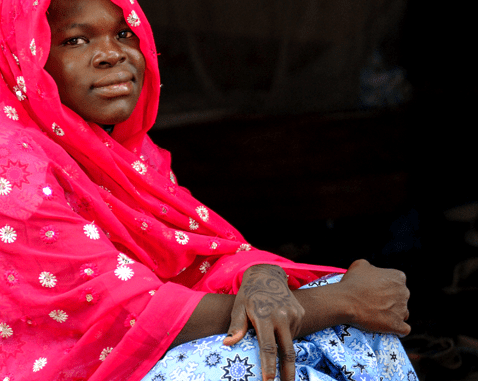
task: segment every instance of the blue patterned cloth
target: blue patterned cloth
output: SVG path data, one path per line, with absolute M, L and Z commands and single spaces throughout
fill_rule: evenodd
M 398 338 L 392 335 L 366 333 L 350 326 L 342 325 L 323 330 L 293 341 L 296 354 L 296 381 L 325 381 L 340 380 L 373 381 L 397 380 L 416 381 L 418 378 Z M 185 343 L 170 350 L 165 355 L 141 381 L 258 381 L 262 380 L 259 347 L 254 330 L 250 330 L 243 339 L 232 347 L 224 346 L 222 343 L 226 335 L 217 335 Z M 301 288 L 309 288 L 339 282 L 343 275 L 328 275 Z M 274 381 L 280 380 L 278 367 Z

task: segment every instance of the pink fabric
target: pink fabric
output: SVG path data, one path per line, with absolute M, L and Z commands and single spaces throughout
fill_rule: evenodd
M 140 39 L 147 66 L 142 94 L 133 114 L 127 121 L 116 126 L 111 136 L 94 124 L 89 124 L 60 103 L 56 84 L 43 68 L 48 56 L 50 41 L 50 30 L 45 16 L 50 0 L 0 0 L 1 23 L 0 38 L 0 307 L 0 379 L 25 380 L 140 380 L 163 355 L 205 293 L 236 293 L 243 273 L 251 264 L 272 263 L 282 266 L 288 274 L 291 287 L 296 288 L 326 273 L 345 271 L 337 268 L 297 264 L 275 255 L 252 248 L 234 228 L 179 186 L 171 170 L 169 153 L 155 146 L 146 134 L 155 120 L 159 99 L 159 73 L 151 28 L 135 0 L 112 0 L 124 10 L 124 16 Z

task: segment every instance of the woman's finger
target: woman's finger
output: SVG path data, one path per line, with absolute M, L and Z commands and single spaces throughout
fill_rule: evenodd
M 284 329 L 286 330 L 277 331 L 276 334 L 278 345 L 278 350 L 279 354 L 281 381 L 295 381 L 295 361 L 296 357 L 295 348 L 294 349 L 291 333 L 289 329 Z
M 277 346 L 273 328 L 271 324 L 256 325 L 253 320 L 253 325 L 256 331 L 258 343 L 259 343 L 260 353 L 262 372 L 262 379 L 265 381 L 273 381 L 275 377 L 276 373 Z
M 228 330 L 227 335 L 223 342 L 224 345 L 230 346 L 235 344 L 241 340 L 246 334 L 248 329 L 248 319 L 244 304 L 236 302 L 231 312 L 231 322 Z

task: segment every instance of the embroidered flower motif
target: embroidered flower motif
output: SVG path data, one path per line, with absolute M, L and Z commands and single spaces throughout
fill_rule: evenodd
M 36 360 L 35 361 L 33 367 L 33 372 L 37 372 L 43 368 L 47 363 L 47 359 L 45 358 L 40 358 Z
M 212 250 L 216 250 L 218 247 L 220 243 L 216 240 L 211 240 L 209 241 L 210 245 L 210 249 Z
M 47 271 L 40 273 L 39 278 L 39 280 L 42 286 L 44 287 L 51 288 L 55 287 L 57 280 L 56 276 L 49 272 L 45 272 Z
M 190 230 L 197 230 L 199 227 L 199 225 L 195 220 L 190 217 L 189 218 L 189 226 Z
M 21 91 L 23 91 L 25 94 L 27 91 L 24 78 L 23 76 L 18 76 L 17 79 L 17 83 Z
M 130 268 L 126 266 L 122 265 L 124 266 L 118 266 L 115 270 L 114 272 L 117 277 L 121 280 L 123 281 L 127 281 L 133 277 L 134 273 L 134 271 Z
M 98 273 L 98 269 L 96 265 L 92 263 L 88 263 L 83 265 L 80 268 L 80 276 L 84 279 L 88 280 L 93 278 L 99 275 Z
M 36 46 L 35 39 L 32 39 L 31 43 L 30 44 L 30 49 L 33 56 L 37 55 L 36 54 Z M 36 5 L 34 4 L 33 4 L 34 6 Z
M 17 112 L 15 108 L 11 106 L 5 106 L 4 109 L 3 109 L 7 117 L 15 121 L 18 121 L 19 119 L 18 113 Z
M 120 252 L 118 255 L 117 259 L 118 263 L 119 266 L 131 264 L 135 263 L 135 262 L 123 253 Z
M 134 0 L 130 0 L 130 3 L 133 4 L 134 4 Z
M 14 54 L 12 52 L 12 55 L 17 65 L 20 66 L 20 63 L 18 57 Z
M 68 315 L 62 310 L 54 310 L 50 312 L 49 315 L 52 319 L 60 323 L 61 323 L 65 322 L 68 318 Z
M 141 23 L 140 19 L 139 18 L 134 10 L 132 10 L 132 11 L 128 17 L 127 20 L 129 24 L 133 27 L 138 27 Z
M 19 277 L 18 273 L 14 270 L 8 270 L 4 272 L 4 277 L 8 286 L 12 286 L 19 282 Z
M 100 238 L 100 236 L 97 228 L 94 224 L 94 222 L 90 223 L 92 224 L 88 224 L 84 225 L 83 229 L 86 236 L 91 239 L 94 240 L 96 240 Z
M 142 161 L 138 160 L 131 164 L 134 169 L 139 173 L 142 175 L 145 175 L 147 172 L 147 167 Z
M 237 253 L 241 251 L 250 251 L 251 249 L 251 245 L 249 244 L 241 244 L 239 248 L 237 249 L 236 253 Z
M 81 298 L 79 298 L 83 301 L 86 301 L 87 303 L 92 305 L 97 303 L 99 298 L 99 296 L 92 288 L 88 288 L 82 291 Z
M 211 266 L 211 265 L 208 261 L 204 261 L 206 262 L 203 262 L 199 268 L 199 269 L 201 272 L 202 273 L 206 273 Z
M 149 293 L 152 297 L 156 292 L 156 290 L 153 290 L 149 291 Z
M 148 219 L 144 218 L 135 218 L 135 222 L 140 233 L 148 233 L 152 228 L 152 221 Z
M 113 351 L 113 349 L 112 347 L 108 347 L 103 349 L 99 357 L 100 361 L 104 361 L 109 354 Z
M 50 244 L 57 241 L 59 236 L 59 231 L 54 227 L 55 226 L 50 225 L 43 227 L 40 231 L 40 237 L 45 243 Z
M 7 195 L 11 192 L 12 188 L 11 184 L 7 179 L 0 177 L 0 196 L 4 196 Z
M 207 222 L 209 218 L 209 212 L 204 206 L 200 206 L 196 208 L 196 211 L 201 219 L 205 222 Z
M 163 214 L 167 214 L 169 212 L 169 208 L 165 205 L 164 204 L 160 204 L 161 212 Z
M 13 375 L 10 373 L 8 374 L 7 374 L 3 376 L 0 376 L 4 378 L 0 381 L 14 381 Z
M 133 327 L 136 322 L 136 320 L 138 317 L 136 314 L 132 313 L 128 315 L 124 323 L 124 326 L 128 328 Z
M 170 181 L 174 184 L 176 184 L 176 180 L 174 175 L 172 171 L 170 173 Z
M 27 98 L 26 96 L 21 90 L 19 86 L 14 86 L 13 89 L 18 100 L 21 101 L 25 100 Z
M 55 123 L 52 124 L 52 129 L 54 133 L 58 136 L 63 136 L 65 135 L 64 132 L 60 126 Z
M 15 231 L 11 226 L 7 225 L 4 226 L 4 227 L 0 229 L 0 239 L 5 243 L 12 243 L 16 240 L 17 236 L 16 232 Z
M 183 232 L 179 231 L 175 231 L 175 236 L 176 240 L 179 244 L 184 245 L 189 241 L 189 237 Z
M 45 199 L 50 200 L 52 199 L 53 193 L 51 186 L 50 186 L 46 184 L 41 186 L 40 185 L 40 190 L 41 194 Z
M 8 338 L 13 335 L 13 331 L 8 324 L 4 323 L 5 322 L 0 322 L 0 337 L 4 338 Z

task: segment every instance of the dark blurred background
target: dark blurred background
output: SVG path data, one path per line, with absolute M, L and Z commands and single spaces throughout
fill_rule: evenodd
M 472 13 L 459 4 L 397 0 L 292 0 L 286 1 L 160 0 L 139 0 L 152 25 L 156 38 L 163 86 L 157 122 L 150 135 L 158 145 L 172 152 L 173 168 L 181 184 L 191 190 L 194 196 L 236 226 L 251 244 L 301 262 L 347 267 L 354 259 L 365 258 L 377 266 L 397 268 L 406 271 L 411 292 L 410 321 L 415 332 L 449 337 L 464 334 L 478 338 L 470 304 L 478 294 L 443 293 L 442 289 L 455 283 L 476 291 L 471 264 L 478 250 L 474 240 L 477 192 L 475 177 L 476 148 L 474 111 L 478 87 L 473 55 Z M 457 280 L 454 268 L 462 262 L 469 278 Z

